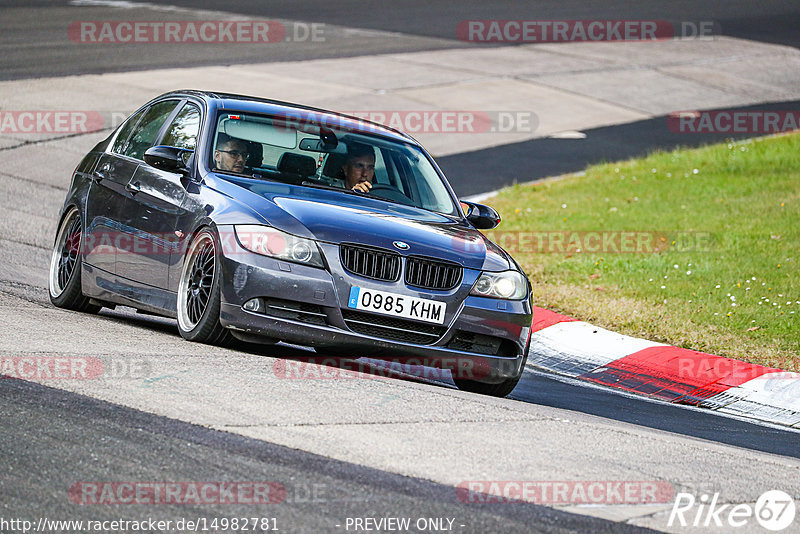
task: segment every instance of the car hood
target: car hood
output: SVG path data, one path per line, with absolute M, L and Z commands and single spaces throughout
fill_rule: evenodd
M 422 255 L 452 261 L 472 269 L 500 270 L 509 269 L 509 264 L 501 250 L 473 228 L 436 213 L 378 201 L 333 203 L 314 200 L 282 197 L 275 197 L 274 202 L 286 212 L 299 221 L 319 240 L 337 243 L 348 242 L 369 245 L 397 251 L 406 255 Z
M 245 202 L 273 226 L 292 234 L 333 243 L 348 242 L 394 250 L 403 255 L 421 255 L 456 262 L 467 268 L 490 271 L 501 271 L 511 268 L 511 263 L 504 251 L 468 224 L 440 214 L 416 208 L 333 191 L 281 184 L 240 184 L 240 186 L 255 194 Z M 395 242 L 404 243 L 408 248 L 399 249 Z M 239 201 L 246 200 L 240 194 Z

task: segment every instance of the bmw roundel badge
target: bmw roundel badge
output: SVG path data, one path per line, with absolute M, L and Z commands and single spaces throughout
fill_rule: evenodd
M 411 247 L 406 243 L 401 241 L 394 241 L 393 244 L 395 247 L 401 250 L 407 250 Z

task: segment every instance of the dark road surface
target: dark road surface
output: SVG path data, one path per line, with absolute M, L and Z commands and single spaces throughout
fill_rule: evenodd
M 209 525 L 214 518 L 267 518 L 281 533 L 346 532 L 347 519 L 372 517 L 423 518 L 452 519 L 452 532 L 477 533 L 651 532 L 643 529 L 529 504 L 481 504 L 460 502 L 454 488 L 321 457 L 316 455 L 181 422 L 19 380 L 0 380 L 0 446 L 3 451 L 3 464 L 0 468 L 1 516 L 37 521 L 44 516 L 50 520 L 141 520 L 149 518 L 162 521 L 205 518 Z M 103 494 L 89 490 L 79 483 L 128 482 L 235 482 L 274 483 L 268 497 L 280 502 L 261 504 L 199 504 L 186 493 L 182 504 L 97 504 L 93 499 Z M 70 488 L 81 488 L 70 495 Z M 242 501 L 251 499 L 245 492 Z
M 451 487 L 339 461 L 261 441 L 185 423 L 28 382 L 0 378 L 0 516 L 33 519 L 156 519 L 244 517 L 274 518 L 281 532 L 344 532 L 347 517 L 454 518 L 454 532 L 640 532 L 638 528 L 530 504 L 482 505 L 461 503 Z M 800 2 L 739 0 L 704 4 L 688 0 L 589 3 L 576 1 L 496 2 L 469 0 L 457 2 L 411 0 L 394 2 L 322 1 L 282 2 L 150 0 L 154 4 L 223 11 L 245 16 L 331 24 L 324 42 L 287 42 L 270 45 L 198 45 L 192 46 L 88 45 L 69 41 L 68 25 L 79 20 L 198 20 L 214 17 L 203 12 L 165 11 L 139 6 L 126 9 L 90 2 L 12 0 L 0 2 L 0 79 L 7 80 L 170 67 L 314 59 L 475 46 L 458 40 L 454 32 L 459 21 L 471 19 L 659 19 L 673 22 L 713 20 L 723 35 L 800 47 Z M 672 134 L 662 118 L 584 131 L 586 139 L 539 139 L 437 159 L 460 196 L 490 191 L 511 183 L 582 170 L 588 164 L 636 157 L 655 149 L 715 142 L 728 137 Z M 518 402 L 563 409 L 643 427 L 793 458 L 800 458 L 800 433 L 778 429 L 559 380 L 528 371 L 510 397 Z M 273 481 L 287 489 L 285 502 L 268 505 L 78 505 L 69 499 L 68 488 L 81 481 Z M 157 335 L 175 330 L 163 321 L 140 316 L 136 320 Z M 760 109 L 799 110 L 798 100 L 754 107 Z M 287 348 L 279 355 L 303 357 L 302 350 Z M 42 303 L 47 300 L 46 291 L 38 288 Z M 338 27 L 366 30 L 353 33 Z
M 176 67 L 328 58 L 487 45 L 460 41 L 455 31 L 460 21 L 471 20 L 666 20 L 676 28 L 683 23 L 713 22 L 716 33 L 720 35 L 800 47 L 800 3 L 781 0 L 740 0 L 718 3 L 703 3 L 686 0 L 587 3 L 580 1 L 488 2 L 480 0 L 459 1 L 457 10 L 453 10 L 453 3 L 441 0 L 410 0 L 395 2 L 328 1 L 312 0 L 297 2 L 254 2 L 247 0 L 168 0 L 143 3 L 132 2 L 130 8 L 110 7 L 121 3 L 72 0 L 7 0 L 0 3 L 3 12 L 0 20 L 0 79 L 10 79 L 138 70 L 162 67 Z M 290 23 L 286 42 L 266 44 L 193 44 L 182 46 L 171 44 L 92 44 L 72 41 L 68 33 L 69 24 L 85 21 L 147 20 L 217 20 L 220 15 L 216 11 L 259 20 L 268 19 L 322 23 L 323 42 L 313 41 L 303 35 L 309 29 L 301 24 L 296 31 Z M 185 7 L 178 11 L 157 9 L 159 5 Z M 368 30 L 372 32 L 347 32 L 341 28 Z M 156 8 L 142 7 L 136 4 L 155 4 Z

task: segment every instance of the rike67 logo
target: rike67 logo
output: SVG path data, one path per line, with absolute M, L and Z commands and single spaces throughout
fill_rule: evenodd
M 692 493 L 677 493 L 668 520 L 667 526 L 718 528 L 722 531 L 752 525 L 754 519 L 762 528 L 775 532 L 782 531 L 793 523 L 796 512 L 796 506 L 792 497 L 782 490 L 770 490 L 760 496 L 754 506 L 746 503 L 738 504 L 724 504 L 719 502 L 720 493 L 715 493 L 711 496 L 703 493 L 698 499 Z

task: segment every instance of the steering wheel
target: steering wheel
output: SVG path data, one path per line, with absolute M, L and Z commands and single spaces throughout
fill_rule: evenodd
M 374 183 L 369 193 L 381 198 L 409 205 L 413 205 L 413 201 L 393 185 L 378 183 Z

